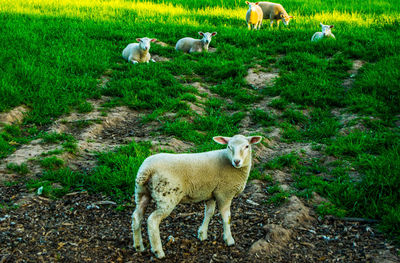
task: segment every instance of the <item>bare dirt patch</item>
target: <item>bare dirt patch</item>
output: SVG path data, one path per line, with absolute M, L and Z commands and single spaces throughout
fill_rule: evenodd
M 23 119 L 25 115 L 29 110 L 25 105 L 21 105 L 7 112 L 0 113 L 0 123 L 3 123 L 7 125 L 10 125 L 14 123 L 20 123 Z
M 348 71 L 349 77 L 344 80 L 342 84 L 346 89 L 348 89 L 352 88 L 354 82 L 360 68 L 364 66 L 366 62 L 361 60 L 354 60 L 353 62 L 352 69 L 351 69 Z
M 268 71 L 260 65 L 257 64 L 255 68 L 249 68 L 248 73 L 248 74 L 245 78 L 248 83 L 255 88 L 259 89 L 268 86 L 272 86 L 274 81 L 279 75 L 279 70 L 273 67 L 271 71 Z

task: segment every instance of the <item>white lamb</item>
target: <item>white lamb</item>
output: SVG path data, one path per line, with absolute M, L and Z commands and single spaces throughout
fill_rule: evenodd
M 156 41 L 156 39 L 152 39 L 146 37 L 142 38 L 138 38 L 136 40 L 140 43 L 134 43 L 128 44 L 128 46 L 124 49 L 121 56 L 129 62 L 131 62 L 134 64 L 141 62 L 145 62 L 147 63 L 151 60 L 152 62 L 156 62 L 151 58 L 151 56 L 149 52 L 150 47 L 150 43 Z
M 271 28 L 273 25 L 273 21 L 276 20 L 277 24 L 278 28 L 279 27 L 279 23 L 281 19 L 286 27 L 288 25 L 290 20 L 294 18 L 293 16 L 289 16 L 281 4 L 269 2 L 259 2 L 259 5 L 262 10 L 264 19 L 270 19 L 270 24 Z
M 321 23 L 320 24 L 322 28 L 322 32 L 317 32 L 312 36 L 311 41 L 314 42 L 318 41 L 324 38 L 331 38 L 335 39 L 335 36 L 332 34 L 331 29 L 335 26 L 333 25 L 325 25 Z
M 202 52 L 203 50 L 208 51 L 209 45 L 213 36 L 214 36 L 218 33 L 216 32 L 211 33 L 207 32 L 205 33 L 201 32 L 197 33 L 204 38 L 200 39 L 195 39 L 190 37 L 186 37 L 181 39 L 177 41 L 175 48 L 178 51 L 182 51 L 188 53 L 198 52 Z
M 204 220 L 198 231 L 198 239 L 207 240 L 208 225 L 217 205 L 223 219 L 223 238 L 228 246 L 234 245 L 235 242 L 231 234 L 230 225 L 231 219 L 230 206 L 233 198 L 243 191 L 251 169 L 251 144 L 259 143 L 263 137 L 259 136 L 246 137 L 238 134 L 233 137 L 223 137 L 219 136 L 213 138 L 218 144 L 228 144 L 226 149 L 200 153 L 182 154 L 171 154 L 163 153 L 154 155 L 147 158 L 140 167 L 136 178 L 135 195 L 136 208 L 132 216 L 132 226 L 134 246 L 139 252 L 144 250 L 141 232 L 141 223 L 147 205 L 152 198 L 155 202 L 156 208 L 147 219 L 149 239 L 152 251 L 158 259 L 165 257 L 160 238 L 159 227 L 160 222 L 170 214 L 178 203 L 191 203 L 206 201 Z
M 253 26 L 253 29 L 259 30 L 262 24 L 263 18 L 263 12 L 259 5 L 259 2 L 254 3 L 246 1 L 246 3 L 249 7 L 249 8 L 246 14 L 246 22 L 250 31 Z

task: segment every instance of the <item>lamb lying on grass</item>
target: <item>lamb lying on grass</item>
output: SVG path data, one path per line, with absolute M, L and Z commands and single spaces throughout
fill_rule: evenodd
M 204 32 L 199 32 L 197 33 L 204 38 L 200 39 L 195 39 L 190 37 L 186 37 L 181 39 L 177 41 L 175 48 L 178 51 L 182 51 L 188 53 L 198 52 L 202 52 L 203 50 L 208 51 L 209 45 L 211 41 L 211 38 L 217 34 L 217 32 L 209 33 L 210 32 L 202 33 Z
M 147 205 L 152 198 L 156 204 L 156 210 L 152 212 L 147 221 L 149 238 L 152 252 L 159 258 L 165 257 L 160 238 L 159 227 L 160 222 L 170 214 L 178 203 L 191 203 L 206 201 L 204 220 L 198 231 L 198 238 L 206 241 L 209 222 L 217 204 L 223 220 L 223 238 L 228 246 L 234 245 L 235 242 L 231 234 L 230 225 L 231 219 L 230 206 L 233 198 L 243 191 L 251 169 L 251 144 L 260 143 L 262 136 L 246 137 L 238 134 L 233 137 L 223 137 L 219 136 L 213 138 L 218 144 L 228 144 L 226 149 L 200 153 L 184 154 L 171 154 L 163 153 L 154 155 L 147 158 L 140 167 L 136 178 L 135 195 L 136 208 L 132 216 L 132 227 L 135 250 L 143 251 L 144 249 L 141 232 L 141 223 Z
M 257 30 L 258 29 L 259 30 L 262 24 L 263 18 L 263 12 L 259 5 L 259 2 L 254 3 L 246 1 L 246 3 L 249 7 L 249 8 L 246 14 L 246 22 L 248 26 L 248 28 L 250 31 L 252 27 Z
M 262 10 L 264 19 L 270 19 L 270 24 L 271 28 L 273 25 L 273 21 L 276 20 L 277 24 L 278 28 L 279 27 L 279 23 L 281 19 L 286 27 L 289 23 L 289 22 L 293 17 L 294 16 L 289 16 L 281 4 L 269 2 L 259 2 L 259 6 Z
M 128 44 L 128 46 L 124 49 L 121 56 L 129 62 L 131 62 L 134 64 L 141 62 L 145 62 L 147 63 L 151 60 L 152 62 L 156 62 L 151 58 L 151 56 L 149 52 L 150 47 L 150 43 L 156 41 L 156 39 L 152 39 L 146 37 L 142 38 L 138 38 L 136 40 L 140 43 L 134 43 Z
M 320 24 L 322 28 L 322 32 L 317 32 L 312 36 L 311 41 L 314 42 L 318 41 L 324 38 L 331 38 L 335 39 L 335 36 L 332 34 L 331 29 L 335 26 L 331 25 L 325 25 L 321 23 Z

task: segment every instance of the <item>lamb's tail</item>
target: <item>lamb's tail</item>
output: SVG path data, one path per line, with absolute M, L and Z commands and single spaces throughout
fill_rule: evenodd
M 141 186 L 145 185 L 149 180 L 153 174 L 154 172 L 155 171 L 145 164 L 145 161 L 140 167 L 137 174 L 136 179 L 136 185 Z

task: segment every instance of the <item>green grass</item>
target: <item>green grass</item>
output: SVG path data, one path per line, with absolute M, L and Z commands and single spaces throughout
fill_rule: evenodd
M 39 179 L 31 181 L 27 184 L 29 188 L 35 188 L 44 187 L 44 195 L 57 197 L 61 196 L 69 191 L 81 191 L 86 190 L 95 193 L 101 192 L 111 196 L 115 200 L 121 203 L 127 202 L 131 199 L 134 192 L 135 179 L 139 167 L 143 160 L 151 154 L 149 143 L 144 143 L 138 144 L 134 142 L 122 147 L 113 152 L 101 153 L 98 156 L 99 165 L 90 173 L 86 174 L 82 172 L 74 171 L 66 167 L 59 169 L 48 169 Z M 50 168 L 55 168 L 63 164 L 62 160 L 55 157 L 50 157 L 42 160 L 41 164 Z M 53 182 L 61 183 L 62 188 L 55 188 L 51 186 Z
M 270 29 L 267 25 L 257 32 L 247 30 L 244 20 L 247 5 L 237 0 L 220 1 L 202 0 L 191 1 L 173 0 L 129 1 L 119 0 L 105 1 L 101 0 L 89 1 L 66 0 L 57 2 L 46 0 L 30 1 L 6 0 L 0 3 L 0 112 L 7 111 L 19 105 L 26 105 L 30 110 L 22 124 L 0 125 L 0 158 L 5 158 L 31 140 L 41 138 L 42 143 L 61 144 L 62 148 L 46 154 L 40 163 L 48 169 L 39 180 L 28 184 L 32 187 L 44 186 L 44 194 L 60 196 L 68 191 L 81 189 L 108 194 L 121 202 L 128 202 L 133 192 L 134 178 L 138 167 L 145 157 L 152 153 L 149 145 L 132 143 L 114 152 L 100 153 L 98 166 L 87 174 L 71 170 L 54 157 L 48 156 L 66 151 L 77 154 L 76 138 L 69 134 L 46 133 L 47 127 L 55 120 L 73 111 L 86 114 L 94 109 L 88 100 L 108 96 L 112 99 L 102 106 L 102 115 L 106 115 L 109 108 L 124 105 L 147 114 L 141 122 L 157 121 L 161 124 L 157 134 L 170 135 L 195 144 L 191 151 L 201 151 L 220 148 L 211 140 L 214 135 L 232 135 L 239 132 L 241 120 L 248 115 L 254 123 L 266 128 L 279 126 L 284 142 L 309 142 L 314 149 L 341 161 L 327 164 L 321 159 L 305 160 L 301 154 L 291 153 L 259 165 L 250 178 L 263 178 L 260 167 L 291 170 L 296 177 L 297 186 L 304 197 L 309 197 L 313 190 L 331 201 L 316 209 L 322 214 L 349 215 L 379 219 L 383 230 L 400 240 L 399 151 L 399 121 L 400 43 L 400 2 L 393 0 L 303 0 L 288 0 L 283 4 L 288 13 L 296 17 L 288 27 Z M 133 65 L 122 60 L 121 52 L 126 45 L 143 36 L 154 37 L 170 45 L 166 48 L 153 43 L 150 52 L 171 59 L 167 62 Z M 218 31 L 210 44 L 218 51 L 200 54 L 181 54 L 173 49 L 177 39 L 187 36 L 197 37 L 197 31 Z M 269 68 L 273 65 L 279 69 L 279 76 L 271 87 L 254 90 L 244 79 L 248 69 L 256 64 Z M 191 111 L 187 102 L 198 102 L 198 90 L 184 83 L 198 81 L 206 83 L 219 98 L 205 98 L 205 115 L 198 115 Z M 342 132 L 343 124 L 331 112 L 337 108 L 345 109 L 352 114 L 358 114 L 365 129 Z M 319 22 L 336 25 L 333 29 L 336 39 L 310 43 L 313 33 L 320 30 Z M 351 88 L 342 87 L 355 58 L 365 61 Z M 268 106 L 278 110 L 277 116 L 253 106 L 265 96 L 275 97 Z M 100 78 L 107 70 L 111 79 L 103 88 L 99 83 Z M 277 203 L 285 199 L 288 194 L 277 191 L 275 198 Z M 53 188 L 53 182 L 60 182 L 64 188 Z M 23 172 L 23 167 L 9 166 L 13 170 Z M 78 129 L 91 123 L 75 123 Z
M 25 175 L 29 173 L 30 172 L 28 167 L 26 163 L 17 164 L 13 163 L 8 163 L 6 168 L 17 173 L 21 175 Z

